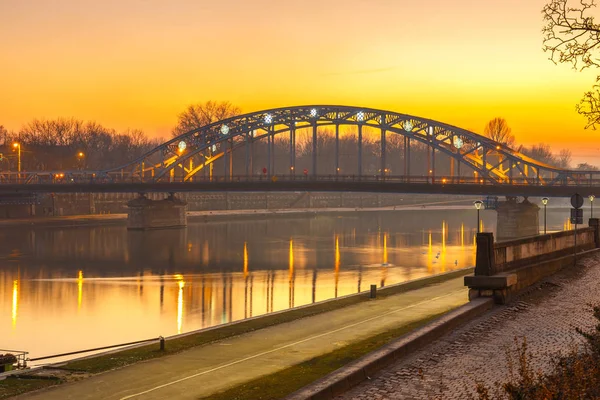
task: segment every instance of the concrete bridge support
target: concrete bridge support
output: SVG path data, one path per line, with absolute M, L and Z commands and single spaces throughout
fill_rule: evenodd
M 498 240 L 503 240 L 520 238 L 539 234 L 539 206 L 530 202 L 525 198 L 520 204 L 515 197 L 507 197 L 506 202 L 499 202 L 497 208 L 497 236 Z
M 171 193 L 168 198 L 161 200 L 152 200 L 147 198 L 145 194 L 141 194 L 138 198 L 131 200 L 127 203 L 128 209 L 128 216 L 127 225 L 128 229 L 137 230 L 144 230 L 183 227 L 187 226 L 187 218 L 186 214 L 187 208 L 187 203 L 177 198 Z

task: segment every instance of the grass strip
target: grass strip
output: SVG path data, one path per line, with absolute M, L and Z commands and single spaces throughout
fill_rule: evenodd
M 166 341 L 165 346 L 165 351 L 160 351 L 158 343 L 104 355 L 96 356 L 66 363 L 62 368 L 68 370 L 92 373 L 98 373 L 143 361 L 181 352 L 188 349 L 268 327 L 335 310 L 348 306 L 364 302 L 369 300 L 367 291 L 361 295 L 348 297 L 283 312 L 243 321 L 226 326 L 222 326 Z M 436 284 L 467 274 L 472 270 L 458 270 L 444 275 L 431 277 L 421 281 L 408 282 L 404 285 L 397 285 L 384 288 L 377 293 L 378 298 L 383 298 L 411 290 Z
M 413 322 L 398 328 L 390 330 L 340 348 L 330 353 L 324 354 L 274 373 L 234 387 L 225 391 L 200 398 L 199 400 L 268 400 L 281 399 L 357 359 L 375 350 L 447 313 L 443 312 Z
M 0 382 L 0 399 L 6 399 L 24 393 L 48 387 L 61 383 L 60 379 L 22 379 L 10 376 Z

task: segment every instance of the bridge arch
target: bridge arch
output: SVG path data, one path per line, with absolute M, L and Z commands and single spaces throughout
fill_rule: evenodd
M 290 170 L 295 172 L 296 134 L 299 130 L 308 129 L 312 132 L 312 163 L 310 174 L 317 174 L 317 144 L 320 133 L 319 128 L 333 127 L 335 131 L 334 170 L 328 174 L 333 176 L 339 172 L 340 155 L 339 151 L 340 127 L 354 127 L 357 131 L 357 157 L 356 168 L 352 175 L 373 177 L 373 172 L 363 171 L 364 129 L 380 131 L 379 149 L 380 167 L 375 173 L 386 178 L 387 154 L 386 150 L 387 138 L 391 133 L 404 139 L 403 154 L 404 165 L 402 177 L 411 177 L 411 145 L 418 143 L 427 150 L 432 182 L 442 177 L 435 172 L 436 153 L 446 155 L 457 168 L 459 180 L 461 175 L 461 165 L 474 172 L 482 183 L 504 184 L 517 180 L 523 183 L 557 184 L 580 179 L 585 173 L 564 170 L 534 160 L 488 138 L 458 127 L 434 120 L 395 112 L 363 107 L 324 105 L 309 105 L 270 109 L 236 116 L 201 127 L 171 139 L 127 165 L 102 172 L 107 177 L 125 175 L 143 181 L 194 180 L 200 172 L 212 167 L 217 160 L 223 160 L 223 176 L 232 178 L 232 163 L 234 151 L 244 151 L 245 175 L 251 175 L 252 147 L 256 142 L 267 144 L 266 176 L 270 177 L 275 171 L 274 138 L 289 133 Z M 455 173 L 441 175 L 454 179 Z

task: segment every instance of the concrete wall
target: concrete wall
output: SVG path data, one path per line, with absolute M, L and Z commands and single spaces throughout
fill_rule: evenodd
M 495 273 L 499 273 L 511 270 L 527 264 L 538 262 L 548 259 L 559 257 L 568 253 L 573 253 L 575 245 L 575 231 L 563 231 L 550 234 L 542 235 L 509 241 L 494 243 L 494 265 L 493 269 Z M 595 238 L 595 228 L 588 227 L 577 230 L 577 251 L 582 251 L 591 249 L 596 247 Z
M 496 235 L 499 240 L 507 239 L 520 238 L 539 234 L 539 207 L 526 199 L 519 204 L 514 197 L 506 201 L 500 202 L 497 208 L 497 233 Z
M 252 192 L 242 193 L 212 192 L 198 193 L 181 193 L 176 196 L 188 203 L 188 211 L 223 210 L 264 209 L 336 208 L 334 207 L 365 208 L 408 205 L 418 203 L 433 203 L 448 200 L 455 201 L 461 199 L 454 196 L 394 194 L 346 193 L 299 192 L 264 193 Z M 40 216 L 65 215 L 102 214 L 128 213 L 127 202 L 137 197 L 136 193 L 74 193 L 72 194 L 56 194 L 54 198 L 49 195 L 42 196 L 36 214 Z M 148 193 L 147 198 L 154 200 L 162 200 L 168 196 L 163 193 Z M 472 197 L 465 197 L 465 204 L 472 203 Z
M 175 227 L 183 227 L 187 225 L 186 208 L 186 203 L 176 198 L 171 198 L 157 201 L 149 199 L 145 197 L 139 197 L 128 202 L 128 216 L 127 225 L 128 229 L 142 230 L 168 228 Z
M 17 218 L 25 218 L 35 216 L 36 206 L 34 205 L 0 205 L 0 219 Z
M 583 228 L 576 231 L 567 231 L 502 242 L 493 243 L 493 233 L 480 233 L 477 237 L 477 249 L 475 275 L 465 276 L 465 286 L 469 287 L 469 299 L 480 297 L 493 297 L 496 303 L 503 304 L 509 301 L 514 294 L 527 287 L 556 272 L 567 265 L 574 265 L 578 252 L 600 248 L 600 228 L 598 219 L 590 219 L 588 228 Z

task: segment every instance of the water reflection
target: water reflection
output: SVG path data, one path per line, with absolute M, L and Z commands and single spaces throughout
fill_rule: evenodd
M 83 291 L 83 271 L 80 270 L 78 273 L 78 312 L 81 308 Z
M 182 275 L 177 275 L 176 278 L 178 282 L 179 292 L 178 290 L 177 311 L 177 332 L 179 335 L 182 331 L 183 315 L 183 289 L 185 285 L 185 282 Z
M 18 280 L 14 280 L 13 282 L 12 301 L 12 328 L 15 329 L 16 327 L 17 318 L 18 304 Z
M 341 217 L 323 216 L 281 219 L 221 222 L 191 224 L 187 229 L 150 232 L 127 232 L 124 227 L 110 227 L 30 230 L 15 228 L 10 235 L 0 233 L 0 311 L 12 317 L 10 323 L 0 323 L 0 333 L 4 346 L 31 351 L 32 357 L 185 332 L 367 290 L 371 284 L 383 286 L 472 265 L 475 253 L 471 243 L 465 243 L 465 235 L 475 235 L 476 227 L 464 223 L 473 219 L 471 212 L 453 212 L 451 216 L 442 211 L 416 212 L 412 211 Z

